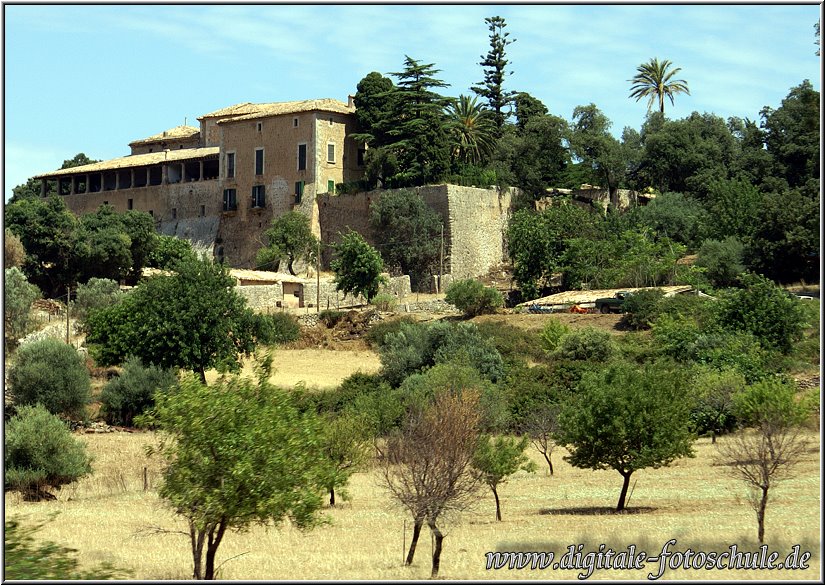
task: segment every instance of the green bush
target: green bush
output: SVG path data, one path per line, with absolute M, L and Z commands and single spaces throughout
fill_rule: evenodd
M 73 308 L 75 317 L 82 320 L 86 318 L 90 312 L 110 306 L 117 302 L 123 293 L 120 289 L 119 284 L 113 280 L 102 278 L 90 278 L 88 282 L 84 284 L 78 285 L 76 298 Z
M 176 383 L 177 379 L 175 373 L 170 370 L 165 370 L 153 365 L 144 366 L 139 358 L 130 357 L 125 363 L 121 374 L 107 383 L 101 393 L 101 411 L 107 423 L 114 425 L 132 426 L 134 417 L 142 413 L 154 405 L 154 393 L 159 390 L 166 391 Z
M 738 277 L 746 270 L 743 261 L 744 245 L 736 238 L 731 236 L 722 241 L 710 239 L 704 241 L 698 253 L 695 265 L 705 269 L 705 275 L 710 281 L 714 288 L 720 288 L 734 286 Z
M 494 313 L 496 309 L 503 306 L 503 297 L 497 290 L 484 286 L 479 282 L 473 279 L 466 279 L 452 282 L 446 289 L 445 300 L 460 310 L 467 316 L 471 317 L 483 314 Z
M 664 295 L 661 290 L 655 289 L 645 289 L 636 292 L 628 296 L 623 303 L 624 316 L 622 318 L 622 323 L 627 327 L 633 330 L 644 330 L 649 329 L 659 314 L 659 308 Z
M 318 413 L 340 413 L 354 404 L 360 396 L 375 395 L 387 392 L 391 389 L 380 375 L 357 372 L 343 380 L 340 386 L 334 389 L 309 393 L 305 397 L 306 403 L 311 406 Z
M 374 348 L 379 348 L 384 344 L 387 333 L 397 333 L 405 323 L 409 324 L 416 323 L 416 319 L 411 316 L 402 316 L 397 318 L 383 320 L 376 322 L 370 326 L 364 338 L 369 345 Z
M 378 310 L 382 312 L 390 312 L 395 310 L 398 304 L 398 300 L 394 295 L 387 293 L 379 293 L 369 302 Z
M 525 362 L 528 358 L 537 361 L 543 360 L 545 356 L 536 333 L 506 323 L 489 321 L 475 323 L 480 334 L 491 341 L 508 365 Z
M 408 376 L 430 367 L 437 363 L 457 362 L 472 366 L 486 378 L 494 382 L 504 374 L 504 363 L 501 356 L 491 341 L 483 337 L 473 323 L 452 323 L 444 321 L 438 321 L 431 323 L 402 323 L 397 333 L 387 333 L 379 350 L 382 366 L 382 374 L 393 387 L 397 386 Z
M 479 407 L 481 415 L 481 427 L 484 432 L 499 432 L 507 428 L 509 421 L 509 407 L 506 394 L 497 386 L 481 375 L 478 370 L 469 365 L 457 363 L 439 363 L 423 372 L 411 374 L 402 383 L 399 388 L 403 395 L 407 411 L 423 408 L 432 402 L 436 395 L 443 391 L 455 394 L 467 390 L 473 390 L 479 392 Z
M 715 441 L 716 436 L 732 431 L 736 427 L 737 421 L 734 411 L 733 397 L 746 386 L 746 382 L 741 373 L 734 370 L 719 370 L 704 368 L 700 368 L 694 377 L 692 386 L 694 391 L 695 405 L 691 412 L 691 419 L 695 432 L 700 435 L 710 434 Z
M 4 456 L 5 472 L 4 481 L 6 490 L 20 491 L 27 500 L 55 499 L 48 490 L 73 482 L 91 472 L 91 460 L 83 443 L 75 439 L 65 423 L 40 405 L 32 406 L 23 406 L 17 409 L 17 414 L 8 421 L 5 428 L 5 451 Z
M 147 262 L 147 266 L 161 269 L 171 269 L 180 261 L 193 259 L 197 257 L 189 240 L 166 235 L 156 234 L 155 245 L 148 257 Z
M 801 339 L 803 331 L 806 325 L 805 314 L 800 301 L 765 277 L 754 274 L 745 274 L 740 279 L 743 289 L 730 291 L 720 299 L 718 315 L 719 324 L 726 328 L 752 333 L 766 347 L 774 348 L 786 354 L 792 349 L 793 343 Z
M 318 316 L 320 322 L 324 323 L 325 327 L 332 328 L 346 315 L 346 312 L 338 310 L 331 309 L 321 310 Z
M 612 354 L 613 346 L 610 333 L 591 327 L 587 327 L 569 333 L 562 338 L 558 348 L 555 353 L 556 357 L 564 359 L 577 360 L 606 361 Z
M 294 341 L 298 339 L 300 335 L 300 325 L 297 319 L 293 316 L 284 312 L 280 312 L 272 314 L 255 314 L 255 333 L 258 343 L 265 345 L 270 345 L 286 343 Z
M 90 570 L 79 570 L 79 560 L 74 556 L 77 550 L 61 546 L 51 541 L 43 541 L 39 538 L 35 539 L 35 535 L 44 525 L 22 526 L 16 517 L 4 521 L 4 578 L 10 580 L 88 580 L 125 579 L 129 577 L 122 569 L 116 569 L 106 562 Z
M 549 354 L 555 352 L 558 348 L 562 338 L 566 335 L 570 333 L 570 328 L 566 325 L 556 319 L 549 319 L 543 328 L 540 336 L 542 349 Z
M 50 338 L 23 346 L 18 350 L 16 364 L 9 370 L 9 384 L 15 405 L 27 405 L 42 404 L 50 413 L 63 415 L 76 419 L 84 419 L 86 406 L 90 401 L 90 377 L 83 360 L 73 347 L 55 339 Z
M 29 332 L 31 324 L 30 313 L 32 303 L 41 296 L 40 290 L 33 284 L 29 283 L 23 272 L 15 267 L 5 269 L 4 274 L 5 278 L 4 287 L 4 310 L 5 340 L 16 347 L 17 340 L 23 337 Z

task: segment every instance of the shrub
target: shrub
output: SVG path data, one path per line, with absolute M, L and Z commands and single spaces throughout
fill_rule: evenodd
M 66 424 L 41 406 L 20 406 L 16 415 L 9 420 L 5 428 L 4 480 L 6 489 L 16 490 L 22 493 L 25 499 L 33 501 L 55 498 L 47 489 L 71 483 L 91 472 L 91 460 L 83 443 L 74 439 Z
M 26 251 L 19 237 L 6 227 L 4 233 L 4 266 L 8 268 L 17 267 L 22 267 L 26 259 Z
M 296 318 L 288 313 L 279 312 L 270 315 L 258 314 L 255 315 L 255 333 L 258 343 L 266 345 L 270 345 L 286 343 L 297 340 L 300 335 L 300 325 Z
M 727 328 L 752 333 L 767 347 L 775 348 L 786 354 L 790 352 L 794 342 L 800 340 L 806 324 L 804 310 L 800 307 L 801 302 L 768 279 L 757 274 L 745 274 L 739 279 L 744 288 L 730 292 L 720 300 L 718 316 L 720 325 Z
M 563 323 L 555 319 L 549 319 L 543 328 L 540 336 L 541 340 L 541 346 L 546 352 L 551 353 L 556 351 L 562 338 L 566 335 L 570 333 L 570 328 Z
M 735 428 L 737 420 L 733 410 L 733 397 L 746 386 L 745 378 L 739 372 L 732 370 L 701 369 L 693 379 L 693 384 L 695 395 L 695 404 L 691 414 L 691 421 L 696 432 L 700 435 L 710 434 L 715 442 L 716 436 L 731 431 Z
M 491 341 L 508 365 L 525 362 L 527 357 L 537 361 L 545 357 L 536 333 L 506 323 L 487 321 L 475 323 L 480 334 Z
M 659 307 L 665 295 L 659 289 L 645 289 L 636 292 L 628 296 L 623 303 L 623 309 L 625 313 L 622 319 L 622 323 L 629 328 L 635 330 L 642 330 L 649 329 L 659 313 Z
M 196 255 L 189 240 L 160 234 L 156 234 L 155 245 L 148 257 L 146 266 L 162 269 L 171 269 L 180 261 L 195 259 Z
M 574 360 L 606 361 L 610 357 L 613 348 L 610 333 L 591 327 L 587 327 L 569 333 L 562 338 L 555 355 L 560 358 Z
M 117 303 L 122 294 L 119 285 L 114 280 L 102 278 L 90 278 L 88 282 L 78 286 L 76 299 L 74 305 L 75 317 L 81 319 L 85 319 L 90 312 L 110 306 Z
M 51 413 L 65 415 L 76 419 L 84 418 L 86 405 L 90 402 L 90 377 L 83 360 L 73 347 L 55 339 L 46 339 L 23 346 L 19 349 L 16 363 L 9 372 L 9 385 L 16 405 L 32 405 L 40 403 Z
M 427 324 L 402 323 L 397 333 L 386 333 L 383 346 L 379 349 L 382 366 L 382 374 L 392 386 L 397 386 L 409 375 L 423 370 L 437 363 L 459 362 L 473 367 L 489 380 L 495 381 L 505 373 L 503 360 L 491 341 L 482 336 L 475 325 L 471 323 L 460 323 L 454 324 L 444 321 L 439 321 Z
M 4 521 L 4 538 L 5 542 L 4 553 L 4 577 L 9 580 L 87 580 L 126 579 L 129 575 L 105 562 L 91 570 L 79 570 L 79 560 L 74 556 L 77 551 L 71 548 L 63 547 L 51 541 L 35 540 L 34 536 L 44 525 L 22 526 L 16 517 Z
M 318 316 L 319 321 L 325 324 L 328 328 L 332 328 L 346 315 L 345 311 L 336 310 L 332 309 L 321 310 Z
M 451 283 L 446 290 L 445 300 L 460 310 L 467 316 L 471 317 L 483 314 L 494 313 L 497 308 L 503 306 L 503 297 L 496 289 L 484 286 L 479 282 L 473 279 L 466 279 Z
M 405 400 L 405 406 L 408 412 L 424 408 L 434 400 L 437 395 L 443 391 L 455 394 L 467 390 L 478 392 L 482 429 L 487 432 L 499 432 L 509 425 L 509 408 L 506 396 L 500 388 L 486 379 L 472 366 L 454 363 L 439 363 L 421 373 L 412 374 L 405 379 L 399 388 Z
M 354 404 L 360 396 L 375 395 L 390 391 L 390 388 L 380 375 L 357 372 L 343 380 L 340 386 L 334 389 L 307 394 L 306 399 L 307 403 L 312 405 L 317 413 L 340 413 Z
M 36 285 L 29 283 L 23 272 L 15 267 L 5 269 L 4 296 L 4 311 L 5 339 L 15 345 L 17 340 L 25 336 L 29 331 L 31 322 L 30 318 L 31 304 L 42 295 Z
M 705 274 L 715 288 L 729 287 L 734 285 L 738 276 L 746 270 L 743 261 L 744 245 L 736 238 L 731 236 L 722 241 L 710 239 L 704 241 L 698 253 L 695 265 L 705 269 Z
M 135 357 L 130 357 L 125 363 L 121 374 L 107 383 L 101 392 L 102 414 L 108 424 L 128 426 L 132 426 L 134 417 L 142 413 L 154 405 L 154 392 L 159 391 L 165 391 L 174 385 L 177 379 L 174 372 L 170 370 L 165 370 L 153 365 L 144 366 L 140 359 Z
M 390 312 L 395 310 L 398 304 L 398 300 L 394 295 L 387 293 L 379 293 L 371 300 L 371 304 L 376 307 L 377 310 L 384 312 Z
M 376 322 L 370 326 L 365 336 L 366 341 L 372 348 L 379 348 L 384 345 L 385 340 L 387 333 L 397 333 L 405 323 L 409 324 L 416 323 L 415 317 L 407 316 L 400 317 Z

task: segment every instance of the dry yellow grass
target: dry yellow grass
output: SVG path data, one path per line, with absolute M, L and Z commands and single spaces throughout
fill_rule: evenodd
M 704 438 L 696 443 L 697 458 L 680 460 L 666 469 L 640 471 L 635 475 L 636 485 L 629 504 L 637 513 L 618 515 L 609 512 L 618 497 L 621 477 L 615 472 L 578 470 L 563 462 L 560 453 L 555 454 L 556 474 L 550 477 L 538 452 L 530 453 L 540 468 L 534 475 L 520 472 L 501 488 L 503 522 L 495 522 L 493 495 L 483 490 L 475 508 L 448 522 L 440 576 L 447 579 L 576 579 L 577 571 L 485 570 L 485 552 L 499 550 L 552 550 L 561 555 L 570 544 L 586 543 L 589 551 L 604 542 L 617 549 L 633 544 L 653 555 L 671 538 L 677 538 L 679 547 L 723 551 L 731 544 L 754 545 L 755 521 L 744 486 L 713 464 L 715 448 Z M 132 571 L 134 579 L 187 579 L 192 572 L 188 536 L 147 532 L 151 526 L 181 532 L 186 524 L 170 512 L 152 489 L 143 492 L 143 467 L 154 487 L 159 479 L 156 461 L 147 461 L 143 448 L 154 440 L 152 433 L 83 435 L 96 459 L 94 475 L 60 492 L 57 502 L 24 503 L 15 495 L 5 495 L 6 513 L 39 522 L 58 509 L 60 515 L 43 529 L 41 537 L 78 549 L 84 566 L 106 560 Z M 430 571 L 430 539 L 425 529 L 412 567 L 402 566 L 405 520 L 409 542 L 409 520 L 380 487 L 374 469 L 355 474 L 349 486 L 350 501 L 324 512 L 330 523 L 305 534 L 289 526 L 256 527 L 244 534 L 229 533 L 218 553 L 222 579 L 337 579 L 427 579 Z M 767 543 L 783 557 L 794 543 L 815 554 L 808 571 L 666 571 L 664 579 L 821 579 L 819 433 L 811 435 L 813 449 L 795 477 L 777 488 L 767 511 Z M 659 571 L 653 562 L 643 571 L 596 571 L 592 579 L 646 579 L 647 573 Z
M 273 374 L 270 379 L 273 384 L 284 387 L 293 387 L 300 383 L 306 384 L 307 388 L 317 388 L 321 389 L 337 387 L 345 378 L 356 372 L 375 373 L 380 369 L 380 361 L 377 353 L 368 350 L 348 351 L 338 351 L 319 349 L 272 350 L 273 364 Z M 254 360 L 244 360 L 242 375 L 250 377 L 254 376 Z M 218 376 L 218 372 L 210 371 L 207 375 L 207 382 L 212 383 Z

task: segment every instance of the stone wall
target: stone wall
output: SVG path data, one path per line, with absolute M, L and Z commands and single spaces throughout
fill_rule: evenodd
M 273 312 L 281 309 L 285 306 L 283 285 L 279 283 L 267 285 L 253 285 L 237 286 L 236 291 L 247 300 L 247 305 L 257 312 Z M 320 281 L 320 305 L 322 310 L 329 308 L 336 309 L 351 307 L 366 304 L 366 299 L 361 296 L 346 295 L 336 290 L 335 282 L 327 277 Z M 380 292 L 390 294 L 400 299 L 411 295 L 409 275 L 390 278 L 389 284 L 382 287 Z M 308 279 L 302 284 L 303 290 L 303 306 L 308 308 L 316 305 L 318 287 L 315 279 Z
M 450 185 L 434 185 L 411 189 L 421 195 L 427 204 L 441 217 L 444 224 L 444 245 L 445 251 L 444 272 L 458 278 L 476 277 L 487 273 L 490 268 L 507 260 L 505 233 L 511 212 L 513 195 L 512 190 L 483 189 Z M 379 200 L 384 191 L 378 190 L 350 195 L 319 195 L 318 200 L 320 228 L 322 241 L 326 247 L 322 260 L 325 266 L 329 265 L 332 253 L 327 245 L 338 242 L 341 234 L 351 229 L 362 234 L 368 242 L 374 244 L 376 240 L 374 231 L 369 224 L 370 204 Z

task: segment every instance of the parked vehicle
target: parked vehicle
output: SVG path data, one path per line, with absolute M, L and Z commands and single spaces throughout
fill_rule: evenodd
M 626 298 L 632 294 L 630 291 L 618 291 L 614 297 L 604 298 L 600 298 L 595 301 L 595 306 L 596 310 L 603 314 L 612 313 L 623 313 L 623 305 Z

